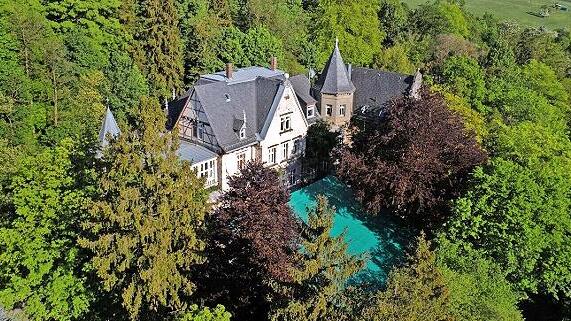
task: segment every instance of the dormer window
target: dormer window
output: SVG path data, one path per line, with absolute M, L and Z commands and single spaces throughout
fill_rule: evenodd
M 246 137 L 246 129 L 244 125 L 240 130 L 239 133 L 239 138 L 241 139 L 245 139 Z
M 307 118 L 311 118 L 315 116 L 315 112 L 314 107 L 312 104 L 311 106 L 307 106 Z
M 226 92 L 225 97 L 226 102 L 230 102 L 231 100 L 230 95 L 227 93 Z

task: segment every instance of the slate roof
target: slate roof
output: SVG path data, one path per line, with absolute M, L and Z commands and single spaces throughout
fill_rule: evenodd
M 314 97 L 312 97 L 310 92 L 311 86 L 309 79 L 305 75 L 302 74 L 290 77 L 289 80 L 299 101 L 304 114 L 307 118 L 307 106 L 310 105 L 314 105 L 314 117 L 308 118 L 307 119 L 308 123 L 311 124 L 315 122 L 320 116 L 316 105 L 317 101 Z
M 289 80 L 299 100 L 306 105 L 314 104 L 318 101 L 310 95 L 310 87 L 311 87 L 309 79 L 305 75 L 301 74 L 294 76 L 290 77 Z
M 354 93 L 354 114 L 363 114 L 362 110 L 367 114 L 379 114 L 386 104 L 393 99 L 407 95 L 413 82 L 414 78 L 412 75 L 383 71 L 367 68 L 357 67 L 353 68 L 351 77 L 356 89 Z
M 330 94 L 344 93 L 353 92 L 356 88 L 349 77 L 338 47 L 338 41 L 336 41 L 334 49 L 324 69 L 316 83 L 316 87 L 321 93 Z
M 179 156 L 182 160 L 186 160 L 194 164 L 200 163 L 217 157 L 217 154 L 202 146 L 184 141 L 181 140 L 179 148 L 177 152 Z
M 233 79 L 227 79 L 222 72 L 203 76 L 185 95 L 169 103 L 169 124 L 173 127 L 191 96 L 199 102 L 205 113 L 209 124 L 220 148 L 226 152 L 255 143 L 258 139 L 257 134 L 261 131 L 276 96 L 282 91 L 287 80 L 283 71 L 259 67 L 250 67 L 233 71 Z M 246 124 L 246 136 L 243 140 L 239 138 L 239 130 L 244 122 L 244 115 Z M 257 73 L 264 75 L 253 77 Z
M 100 131 L 99 136 L 99 141 L 102 147 L 106 146 L 108 143 L 106 136 L 107 134 L 108 133 L 115 137 L 120 134 L 120 130 L 114 117 L 111 111 L 108 106 Z

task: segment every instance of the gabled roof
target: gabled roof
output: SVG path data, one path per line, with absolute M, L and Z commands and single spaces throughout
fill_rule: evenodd
M 200 105 L 204 111 L 214 135 L 220 147 L 225 152 L 257 142 L 256 134 L 260 132 L 279 89 L 284 86 L 285 78 L 283 74 L 273 73 L 277 76 L 271 78 L 257 77 L 250 81 L 213 81 L 197 83 L 187 94 L 169 103 L 169 118 L 174 125 L 185 106 L 189 106 L 188 101 L 192 95 L 194 101 L 199 101 Z M 239 131 L 244 123 L 244 117 L 246 137 L 242 139 L 239 138 Z
M 293 76 L 289 78 L 290 83 L 291 83 L 293 88 L 301 103 L 308 105 L 315 104 L 317 101 L 310 94 L 310 89 L 311 87 L 309 79 L 305 75 L 301 74 L 299 75 Z
M 316 84 L 321 93 L 329 94 L 348 93 L 353 92 L 355 88 L 348 74 L 339 50 L 338 42 L 336 39 L 335 47 Z
M 120 130 L 113 115 L 111 111 L 108 107 L 103 121 L 99 135 L 99 140 L 102 147 L 106 146 L 108 144 L 107 137 L 108 132 L 111 136 L 115 137 L 120 134 Z

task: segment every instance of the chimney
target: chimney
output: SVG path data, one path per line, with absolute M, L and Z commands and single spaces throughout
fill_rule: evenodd
M 352 64 L 347 64 L 347 70 L 348 78 L 351 82 L 352 78 L 351 80 L 352 76 Z
M 226 70 L 225 68 L 226 78 L 231 80 L 233 71 L 233 67 L 232 63 L 226 63 Z
M 276 70 L 277 68 L 277 57 L 273 56 L 271 59 L 270 66 L 271 66 L 271 70 Z

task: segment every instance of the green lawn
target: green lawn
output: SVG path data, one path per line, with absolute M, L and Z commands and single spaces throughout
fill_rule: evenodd
M 550 29 L 562 28 L 563 27 L 571 28 L 571 0 L 565 0 L 554 1 L 538 0 L 465 0 L 466 8 L 473 13 L 477 15 L 481 15 L 487 12 L 491 13 L 503 20 L 512 20 L 524 25 L 535 26 L 544 26 Z M 542 18 L 528 13 L 536 14 L 543 5 L 552 5 L 558 3 L 568 7 L 568 11 L 560 11 L 552 10 L 550 17 Z M 413 8 L 418 5 L 426 2 L 426 0 L 401 0 Z

